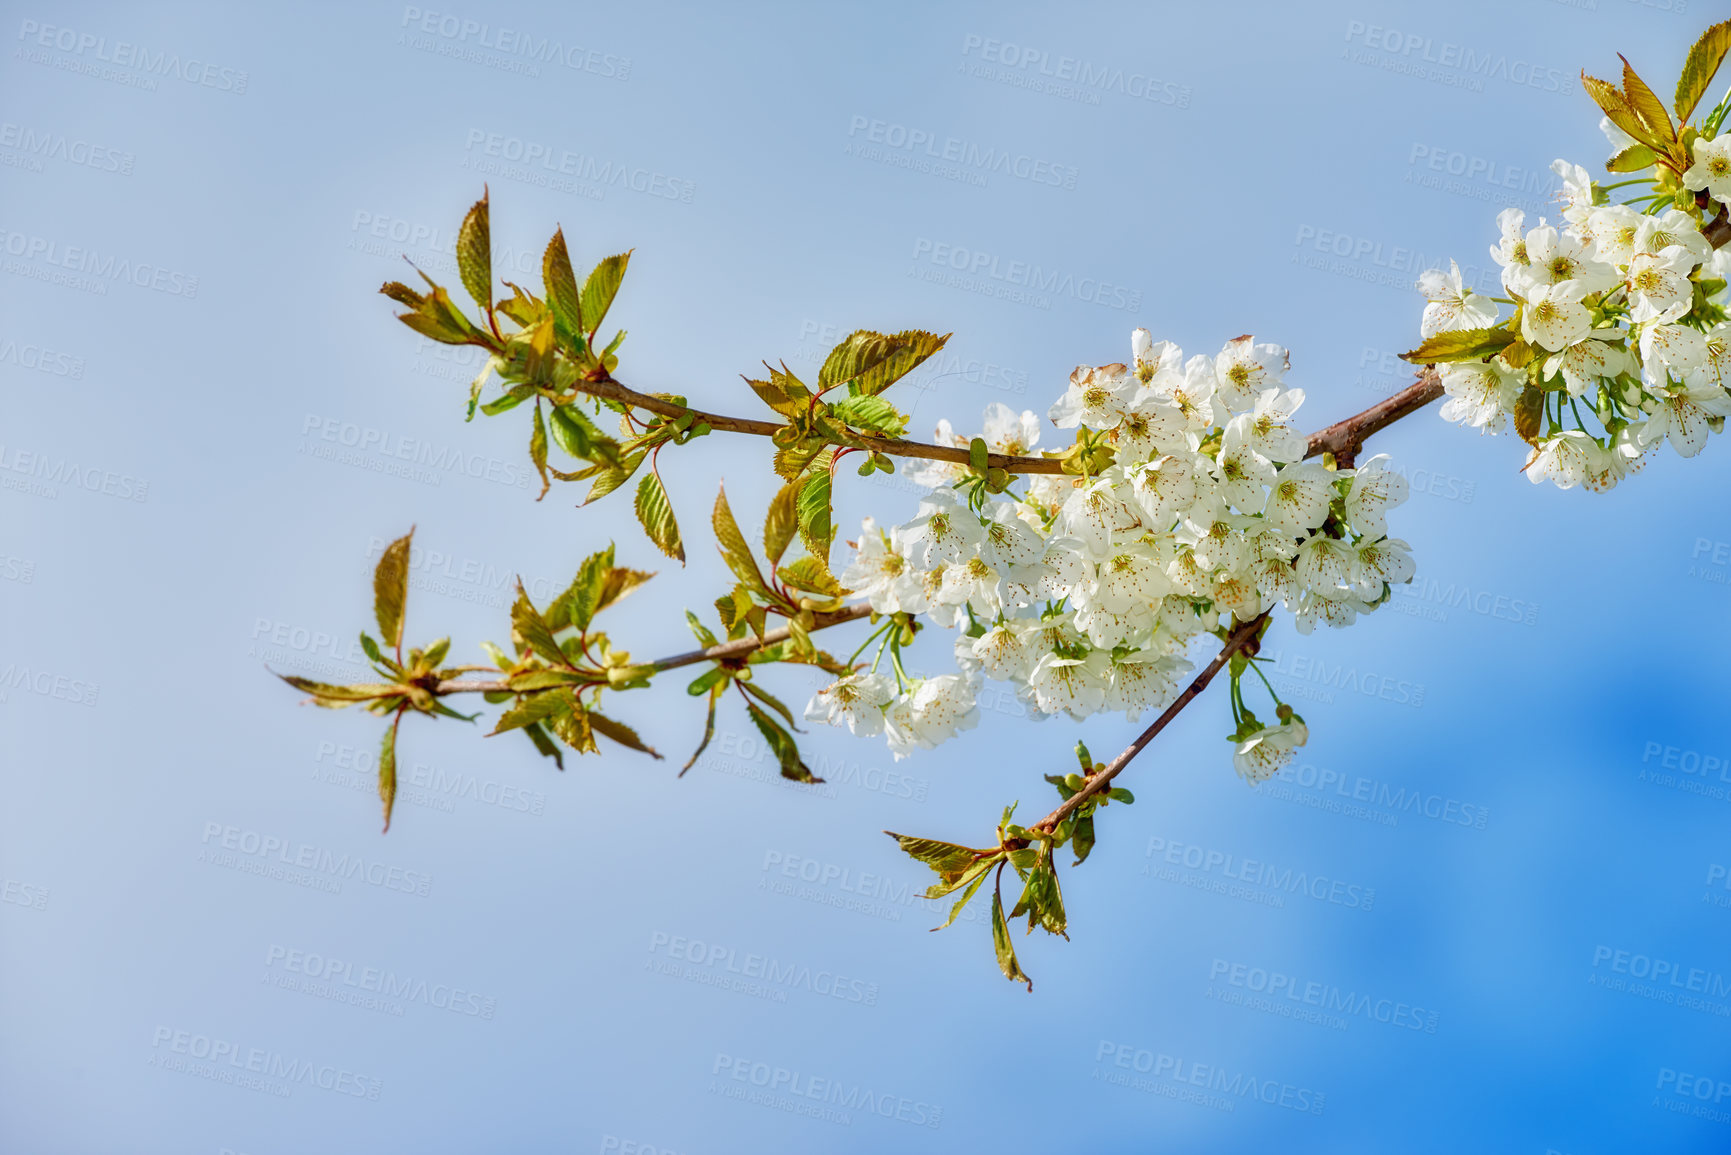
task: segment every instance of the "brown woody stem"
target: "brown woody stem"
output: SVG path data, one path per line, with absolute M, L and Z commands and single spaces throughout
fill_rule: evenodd
M 575 387 L 584 394 L 641 409 L 674 420 L 690 412 L 695 421 L 707 424 L 714 430 L 772 437 L 785 427 L 782 423 L 711 413 L 636 391 L 615 380 L 609 378 L 596 381 L 580 380 Z M 947 461 L 968 466 L 970 460 L 968 449 L 858 434 L 853 434 L 845 444 L 900 457 Z M 988 453 L 988 466 L 1019 474 L 1062 474 L 1063 462 L 1056 459 Z
M 787 627 L 766 632 L 762 637 L 747 637 L 653 661 L 642 667 L 657 672 L 707 661 L 723 661 L 742 658 L 762 648 L 788 640 L 793 635 Z M 440 695 L 471 692 L 512 692 L 505 680 L 485 681 L 444 680 L 433 686 L 433 692 Z M 814 624 L 808 633 L 860 619 L 871 614 L 871 606 L 863 603 L 836 611 L 816 614 Z
M 1089 777 L 1083 787 L 1031 828 L 1051 831 L 1089 798 L 1106 790 L 1110 782 L 1198 695 L 1203 691 L 1230 659 L 1256 637 L 1268 615 L 1267 610 L 1250 621 L 1237 625 L 1216 656 L 1165 711 L 1133 742 L 1099 773 Z

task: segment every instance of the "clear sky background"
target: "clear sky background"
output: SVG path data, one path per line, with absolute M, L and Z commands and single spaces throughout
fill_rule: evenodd
M 0 1147 L 12 1152 L 977 1151 L 1011 1140 L 1033 1151 L 1719 1152 L 1731 1143 L 1731 744 L 1723 724 L 1731 539 L 1725 446 L 1659 462 L 1608 497 L 1528 485 L 1517 446 L 1418 416 L 1375 439 L 1415 482 L 1391 523 L 1414 546 L 1420 580 L 1352 630 L 1299 637 L 1283 615 L 1267 644 L 1313 735 L 1291 773 L 1252 792 L 1232 773 L 1223 692 L 1207 694 L 1129 772 L 1138 803 L 1105 811 L 1095 857 L 1064 877 L 1073 941 L 1027 941 L 1033 994 L 998 978 L 981 920 L 932 936 L 924 871 L 895 853 L 882 828 L 977 840 L 1010 800 L 1038 815 L 1076 737 L 1109 754 L 1136 732 L 1121 720 L 1034 725 L 994 696 L 978 730 L 905 762 L 832 730 L 803 739 L 829 785 L 787 788 L 733 710 L 699 768 L 674 779 L 702 724 L 679 679 L 613 704 L 671 757 L 570 758 L 562 774 L 515 741 L 447 720 L 405 722 L 396 825 L 381 838 L 370 772 L 378 721 L 303 708 L 264 668 L 358 680 L 351 639 L 370 622 L 370 570 L 381 543 L 418 526 L 410 637 L 505 641 L 509 574 L 544 597 L 605 542 L 660 577 L 614 614 L 613 634 L 642 656 L 690 646 L 680 613 L 727 588 L 705 524 L 717 479 L 753 524 L 774 488 L 765 444 L 718 435 L 662 457 L 692 558 L 683 571 L 655 556 L 620 499 L 578 511 L 572 486 L 533 501 L 522 412 L 462 423 L 470 364 L 415 338 L 374 290 L 410 257 L 456 287 L 448 253 L 464 210 L 491 183 L 496 262 L 538 286 L 539 250 L 561 224 L 579 265 L 635 247 L 613 320 L 629 329 L 620 378 L 743 414 L 758 408 L 737 377 L 766 357 L 808 367 L 852 327 L 953 330 L 950 354 L 898 393 L 920 432 L 998 401 L 1044 413 L 1074 365 L 1125 359 L 1135 325 L 1202 353 L 1245 331 L 1287 346 L 1313 429 L 1405 384 L 1395 353 L 1417 341 L 1416 273 L 1451 256 L 1482 276 L 1501 207 L 1546 213 L 1557 155 L 1596 167 L 1607 151 L 1577 73 L 1615 74 L 1619 49 L 1664 93 L 1709 11 L 1625 0 L 1509 4 L 813 5 L 4 5 L 0 114 L 0 691 Z M 914 493 L 847 477 L 839 516 L 905 519 Z M 363 860 L 359 875 L 296 880 L 281 856 Z M 1004 293 L 1012 262 L 1062 274 L 1051 293 Z M 1237 882 L 1266 863 L 1304 887 Z M 814 684 L 787 672 L 769 685 L 802 702 Z M 991 149 L 1015 162 L 984 173 L 965 159 Z

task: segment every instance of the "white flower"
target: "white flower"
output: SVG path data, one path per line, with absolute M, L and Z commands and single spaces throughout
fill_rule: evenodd
M 1065 711 L 1078 721 L 1102 709 L 1111 672 L 1108 654 L 1094 648 L 1083 658 L 1070 658 L 1055 652 L 1046 653 L 1037 663 L 1029 681 L 1038 708 L 1049 715 Z
M 1132 335 L 1133 370 L 1136 380 L 1145 387 L 1157 376 L 1163 374 L 1181 375 L 1183 358 L 1181 348 L 1169 341 L 1154 342 L 1150 332 L 1144 328 L 1137 328 Z
M 1579 295 L 1607 289 L 1618 281 L 1617 272 L 1612 266 L 1600 260 L 1581 238 L 1551 226 L 1542 224 L 1527 234 L 1526 249 L 1529 264 L 1515 276 L 1515 283 L 1510 285 L 1517 295 L 1530 297 L 1537 286 L 1573 284 L 1580 290 Z
M 1333 628 L 1342 628 L 1352 625 L 1359 613 L 1369 612 L 1372 608 L 1355 594 L 1345 593 L 1337 596 L 1308 590 L 1300 594 L 1294 613 L 1294 625 L 1301 634 L 1310 634 L 1319 620 Z
M 1040 427 L 1038 417 L 1029 409 L 1019 414 L 1000 402 L 994 402 L 986 407 L 983 417 L 983 438 L 993 452 L 1014 456 L 1028 456 L 1040 440 Z
M 918 458 L 905 460 L 899 467 L 902 473 L 915 484 L 930 489 L 947 487 L 967 474 L 967 467 L 955 462 Z M 933 443 L 942 446 L 966 449 L 970 440 L 954 432 L 951 422 L 947 418 L 939 420 L 934 430 Z
M 1529 291 L 1521 322 L 1522 335 L 1524 339 L 1547 350 L 1558 351 L 1585 337 L 1591 327 L 1591 315 L 1582 302 L 1583 290 L 1578 282 L 1533 286 Z
M 1137 606 L 1151 607 L 1159 603 L 1172 588 L 1166 572 L 1167 559 L 1145 544 L 1132 542 L 1121 545 L 1099 564 L 1096 591 L 1089 600 L 1109 612 L 1122 614 Z
M 1024 680 L 1032 668 L 1036 657 L 1028 644 L 1030 632 L 1011 620 L 994 625 L 978 638 L 963 638 L 958 640 L 958 650 L 965 645 L 983 673 L 992 679 L 1004 681 Z
M 1562 187 L 1559 195 L 1564 204 L 1563 215 L 1571 224 L 1579 224 L 1586 220 L 1594 202 L 1591 177 L 1584 167 L 1557 158 L 1551 165 L 1551 170 L 1561 179 Z
M 1296 462 L 1282 467 L 1277 473 L 1263 512 L 1264 519 L 1275 525 L 1301 533 L 1319 524 L 1326 518 L 1332 497 L 1335 475 L 1321 464 L 1314 462 Z
M 1249 410 L 1264 390 L 1280 388 L 1283 377 L 1289 366 L 1289 355 L 1287 350 L 1271 343 L 1256 343 L 1253 337 L 1245 335 L 1228 342 L 1214 362 L 1216 396 L 1234 411 Z
M 1693 144 L 1693 163 L 1682 175 L 1683 186 L 1691 191 L 1707 190 L 1712 197 L 1721 201 L 1731 201 L 1731 136 L 1722 135 L 1710 141 L 1699 137 Z
M 1644 328 L 1639 342 L 1642 364 L 1642 380 L 1649 390 L 1663 390 L 1672 381 L 1694 384 L 1706 382 L 1709 351 L 1706 336 L 1695 329 L 1668 323 L 1656 323 Z
M 1236 415 L 1225 427 L 1215 469 L 1219 495 L 1243 513 L 1258 513 L 1266 502 L 1266 487 L 1274 481 L 1275 469 L 1270 459 L 1257 452 L 1251 441 L 1251 430 L 1254 414 Z
M 894 696 L 894 683 L 884 676 L 870 673 L 856 673 L 842 678 L 818 691 L 808 704 L 804 716 L 809 721 L 839 726 L 845 724 L 855 736 L 872 737 L 882 731 L 884 724 L 883 708 Z
M 1012 568 L 1038 564 L 1045 550 L 1044 543 L 1038 534 L 1018 518 L 1014 506 L 1006 502 L 998 502 L 988 512 L 987 522 L 982 526 L 982 537 L 978 546 L 981 556 L 991 565 L 1006 572 Z
M 1176 407 L 1184 417 L 1188 429 L 1205 430 L 1216 424 L 1215 386 L 1216 382 L 1211 360 L 1203 355 L 1195 355 L 1186 362 L 1182 374 L 1162 374 L 1155 377 L 1148 387 L 1154 397 Z
M 1410 582 L 1416 568 L 1410 554 L 1410 546 L 1402 539 L 1384 538 L 1374 542 L 1365 541 L 1355 548 L 1357 571 L 1354 590 L 1364 599 L 1373 600 L 1380 597 L 1383 583 L 1391 585 Z
M 1157 530 L 1168 530 L 1180 515 L 1194 504 L 1196 497 L 1196 466 L 1187 456 L 1167 455 L 1128 469 L 1127 474 L 1134 499 L 1149 524 Z
M 1643 448 L 1642 441 L 1646 423 L 1641 422 L 1619 429 L 1608 447 L 1599 448 L 1594 465 L 1582 484 L 1596 492 L 1606 492 L 1625 477 L 1640 470 L 1656 450 L 1652 448 Z
M 1357 570 L 1357 554 L 1349 544 L 1320 532 L 1312 536 L 1301 545 L 1294 566 L 1299 581 L 1308 589 L 1330 595 L 1346 589 L 1352 582 Z
M 1628 352 L 1601 340 L 1587 339 L 1571 345 L 1566 349 L 1549 357 L 1542 366 L 1546 378 L 1561 373 L 1570 396 L 1579 397 L 1595 389 L 1601 380 L 1615 377 L 1633 368 Z
M 1128 532 L 1138 524 L 1137 515 L 1125 503 L 1119 493 L 1117 479 L 1107 475 L 1082 488 L 1074 489 L 1064 503 L 1060 522 L 1067 534 L 1081 540 L 1090 552 L 1100 556 L 1116 537 Z
M 1693 457 L 1705 445 L 1709 431 L 1708 418 L 1722 418 L 1731 413 L 1731 396 L 1717 386 L 1679 385 L 1657 391 L 1661 394 L 1643 406 L 1650 416 L 1641 436 L 1643 447 L 1655 446 L 1666 438 L 1681 457 Z
M 1496 323 L 1499 310 L 1495 302 L 1464 285 L 1457 262 L 1451 261 L 1448 273 L 1433 268 L 1422 274 L 1417 285 L 1427 301 L 1421 324 L 1421 335 L 1428 338 L 1439 332 L 1490 327 Z
M 1672 208 L 1656 216 L 1642 215 L 1639 220 L 1635 243 L 1638 252 L 1658 253 L 1671 246 L 1679 246 L 1689 253 L 1696 265 L 1705 260 L 1712 251 L 1712 247 L 1700 230 L 1693 217 L 1679 209 Z
M 1511 289 L 1526 273 L 1530 263 L 1524 226 L 1525 213 L 1518 209 L 1509 208 L 1502 211 L 1497 219 L 1501 235 L 1499 243 L 1490 248 L 1490 254 L 1503 270 L 1502 279 L 1505 289 Z
M 1050 409 L 1048 416 L 1059 428 L 1073 428 L 1084 425 L 1095 430 L 1106 430 L 1115 426 L 1128 410 L 1129 399 L 1137 382 L 1122 365 L 1100 367 L 1078 366 L 1072 373 L 1068 389 Z
M 1447 397 L 1440 410 L 1443 419 L 1478 428 L 1490 434 L 1498 434 L 1504 431 L 1524 383 L 1524 375 L 1506 367 L 1500 358 L 1494 358 L 1489 362 L 1452 363 L 1441 368 L 1440 377 Z
M 1615 267 L 1625 268 L 1638 250 L 1637 241 L 1643 222 L 1650 220 L 1626 205 L 1604 205 L 1593 209 L 1583 230 L 1591 237 L 1595 252 L 1600 260 Z
M 977 516 L 965 506 L 959 505 L 951 493 L 939 490 L 920 501 L 919 515 L 905 526 L 907 543 L 913 556 L 920 557 L 926 566 L 957 561 L 973 553 L 983 535 Z
M 1641 252 L 1632 258 L 1627 279 L 1632 319 L 1637 322 L 1658 321 L 1662 323 L 1678 319 L 1689 311 L 1693 290 L 1690 274 L 1697 260 L 1680 246 L 1672 245 L 1657 253 Z
M 1291 423 L 1305 396 L 1302 388 L 1282 391 L 1269 390 L 1258 397 L 1252 414 L 1247 436 L 1250 444 L 1256 451 L 1277 465 L 1302 460 L 1308 448 L 1307 438 L 1292 428 Z
M 900 526 L 887 533 L 878 529 L 873 519 L 865 518 L 856 554 L 851 563 L 837 578 L 856 595 L 865 595 L 875 612 L 882 614 L 901 612 L 922 613 L 926 607 L 926 597 L 921 584 L 921 572 L 912 560 Z
M 1607 117 L 1601 117 L 1599 124 L 1600 130 L 1604 135 L 1611 146 L 1613 154 L 1621 152 L 1637 143 L 1634 139 L 1617 126 Z
M 949 739 L 962 730 L 972 729 L 980 721 L 977 701 L 980 687 L 978 682 L 961 674 L 948 674 L 923 680 L 911 696 L 912 717 L 910 726 L 923 746 L 933 747 Z
M 1548 479 L 1554 481 L 1561 489 L 1568 489 L 1585 482 L 1597 461 L 1597 444 L 1591 436 L 1579 430 L 1563 430 L 1545 439 L 1530 452 L 1528 461 L 1524 469 L 1528 480 L 1536 484 Z
M 1354 472 L 1345 502 L 1348 519 L 1354 531 L 1372 540 L 1387 536 L 1386 510 L 1404 503 L 1409 495 L 1409 483 L 1405 477 L 1386 468 L 1390 458 L 1385 454 L 1377 454 L 1361 464 Z
M 983 558 L 976 555 L 950 565 L 944 570 L 939 597 L 942 602 L 958 606 L 966 603 L 978 617 L 994 617 L 1002 607 L 1002 596 L 1000 588 L 1002 573 Z
M 1290 720 L 1273 727 L 1265 727 L 1237 742 L 1234 755 L 1234 764 L 1237 772 L 1248 784 L 1258 784 L 1273 776 L 1292 758 L 1294 749 L 1308 741 L 1308 732 L 1304 723 L 1295 716 Z
M 1104 697 L 1104 709 L 1125 713 L 1130 722 L 1135 723 L 1143 709 L 1163 709 L 1175 697 L 1178 689 L 1177 680 L 1192 668 L 1191 663 L 1181 658 L 1160 655 L 1144 650 L 1131 653 L 1111 663 L 1111 680 Z
M 1148 388 L 1139 388 L 1132 402 L 1130 411 L 1112 435 L 1119 464 L 1129 465 L 1169 452 L 1188 447 L 1186 433 L 1188 421 L 1183 411 Z
M 911 698 L 902 696 L 894 699 L 883 711 L 884 728 L 889 748 L 897 761 L 904 759 L 922 744 L 915 725 L 915 713 Z
M 1080 538 L 1061 536 L 1050 540 L 1042 557 L 1036 591 L 1041 596 L 1052 601 L 1061 601 L 1076 584 L 1094 577 L 1094 566 L 1088 559 L 1086 544 Z

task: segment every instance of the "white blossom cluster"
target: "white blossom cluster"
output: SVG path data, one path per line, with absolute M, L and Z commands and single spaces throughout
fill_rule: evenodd
M 1414 571 L 1407 543 L 1387 536 L 1386 510 L 1406 500 L 1408 484 L 1380 455 L 1351 470 L 1305 459 L 1308 439 L 1291 424 L 1304 394 L 1285 385 L 1287 350 L 1244 336 L 1229 342 L 1217 356 L 1184 357 L 1177 345 L 1134 331 L 1131 363 L 1078 368 L 1048 416 L 1058 428 L 1096 435 L 1111 451 L 1111 464 L 1093 476 L 1034 474 L 1017 479 L 1021 488 L 968 500 L 965 466 L 924 462 L 913 474 L 932 489 L 912 521 L 885 530 L 867 519 L 842 582 L 881 614 L 908 613 L 961 633 L 954 646 L 959 672 L 920 680 L 872 668 L 843 677 L 814 696 L 805 717 L 868 735 L 885 734 L 897 758 L 977 724 L 976 701 L 985 678 L 1008 683 L 1035 718 L 1121 711 L 1129 720 L 1171 704 L 1192 664 L 1185 656 L 1196 636 L 1252 619 L 1278 603 L 1292 610 L 1303 633 L 1319 621 L 1342 627 L 1388 598 L 1390 583 L 1409 581 Z M 1235 736 L 1239 773 L 1254 783 L 1271 775 L 1305 739 L 1304 723 L 1286 710 L 1275 727 L 1246 722 Z M 986 410 L 983 437 L 993 452 L 1027 455 L 1039 442 L 1038 418 L 995 403 Z M 937 428 L 940 442 L 966 446 L 945 421 Z
M 1521 211 L 1510 207 L 1498 215 L 1501 239 L 1489 252 L 1501 267 L 1506 301 L 1518 310 L 1518 343 L 1484 362 L 1473 360 L 1441 366 L 1444 418 L 1496 434 L 1506 429 L 1526 388 L 1538 422 L 1525 470 L 1530 481 L 1605 491 L 1644 464 L 1665 440 L 1683 457 L 1695 456 L 1731 410 L 1731 326 L 1725 315 L 1731 255 L 1711 247 L 1697 214 L 1675 207 L 1672 197 L 1614 204 L 1582 167 L 1559 159 L 1551 166 L 1563 180 L 1561 228 L 1542 219 L 1530 230 Z M 1454 330 L 1487 329 L 1499 324 L 1499 301 L 1472 291 L 1452 264 L 1449 273 L 1431 269 L 1419 281 L 1427 303 L 1420 332 L 1427 338 Z M 1684 188 L 1707 191 L 1713 202 L 1731 204 L 1731 135 L 1694 142 L 1694 164 L 1681 177 Z M 1634 143 L 1607 120 L 1600 125 L 1618 151 Z

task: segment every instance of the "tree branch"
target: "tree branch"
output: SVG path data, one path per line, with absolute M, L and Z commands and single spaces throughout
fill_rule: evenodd
M 1396 421 L 1415 413 L 1443 394 L 1442 384 L 1434 364 L 1422 367 L 1414 384 L 1365 410 L 1309 435 L 1306 458 L 1332 453 L 1339 466 L 1351 467 L 1365 439 Z M 1257 617 L 1234 628 L 1215 657 L 1155 722 L 1099 773 L 1088 778 L 1083 787 L 1032 828 L 1051 831 L 1087 799 L 1106 790 L 1111 782 L 1185 707 L 1201 693 L 1234 655 L 1252 645 L 1269 613 L 1265 611 Z
M 657 672 L 707 661 L 726 660 L 744 657 L 762 648 L 788 640 L 792 635 L 791 630 L 784 627 L 766 632 L 763 636 L 738 639 L 704 649 L 686 652 L 646 664 L 646 668 Z M 468 681 L 452 679 L 438 682 L 432 688 L 434 693 L 441 695 L 474 692 L 512 692 L 506 680 Z M 831 612 L 815 614 L 815 622 L 808 633 L 868 617 L 872 611 L 869 604 L 862 603 Z
M 1252 642 L 1268 617 L 1268 610 L 1251 620 L 1237 625 L 1216 656 L 1165 711 L 1142 734 L 1099 773 L 1088 778 L 1083 787 L 1031 828 L 1051 831 L 1089 798 L 1106 790 L 1109 783 L 1197 696 L 1202 692 L 1233 656 Z
M 716 430 L 771 437 L 786 426 L 780 423 L 711 413 L 636 391 L 616 380 L 608 378 L 594 381 L 579 380 L 574 387 L 584 394 L 642 409 L 664 417 L 676 419 L 687 413 Z M 900 457 L 946 461 L 968 466 L 970 459 L 967 447 L 944 446 L 854 433 L 845 444 Z M 1060 474 L 1064 472 L 1062 461 L 1052 458 L 991 453 L 988 457 L 988 466 L 1019 474 Z

